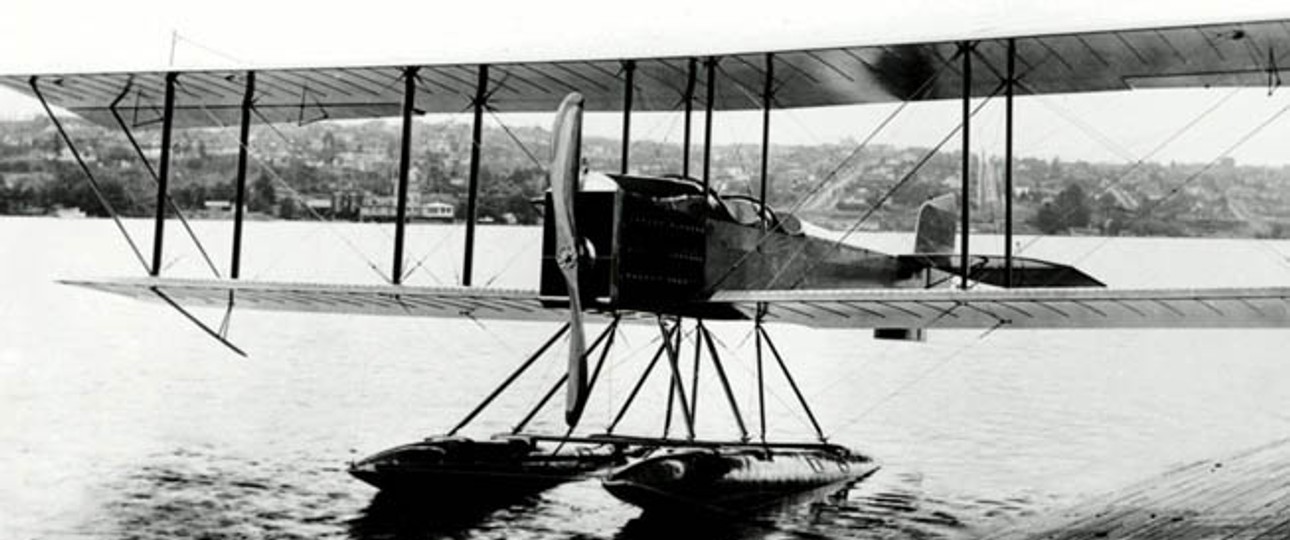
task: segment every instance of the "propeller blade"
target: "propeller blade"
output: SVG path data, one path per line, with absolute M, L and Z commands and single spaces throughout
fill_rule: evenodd
M 585 337 L 582 323 L 579 281 L 579 266 L 583 257 L 574 217 L 574 200 L 579 189 L 581 166 L 581 128 L 584 99 L 579 93 L 571 93 L 564 100 L 558 109 L 553 130 L 553 156 L 550 171 L 550 187 L 552 193 L 556 242 L 556 258 L 564 278 L 569 296 L 569 311 L 570 333 L 565 418 L 569 426 L 577 425 L 587 399 L 587 365 L 585 357 Z

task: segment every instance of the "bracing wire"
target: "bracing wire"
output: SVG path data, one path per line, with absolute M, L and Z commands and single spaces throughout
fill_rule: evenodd
M 273 179 L 286 189 L 295 200 L 300 201 L 304 200 L 303 196 L 283 179 L 279 173 L 268 164 L 262 161 L 251 149 L 249 143 L 243 148 L 241 141 L 237 140 L 238 147 L 246 152 L 256 163 L 260 169 L 268 172 Z M 328 227 L 329 232 L 341 239 L 343 243 L 363 260 L 371 270 L 388 283 L 390 280 L 371 259 L 354 244 L 349 238 L 335 230 L 335 227 Z M 292 143 L 266 118 L 257 109 L 251 108 L 252 112 L 281 137 L 288 145 Z M 228 127 L 204 105 L 199 106 L 214 124 L 220 127 L 222 132 Z M 307 205 L 303 205 L 316 220 L 330 224 L 335 222 L 322 216 Z
M 803 205 L 827 186 L 882 132 L 900 115 L 912 100 L 904 100 L 891 111 L 861 142 L 830 171 L 828 175 L 788 210 L 790 214 L 800 209 Z M 936 80 L 948 67 L 955 58 L 949 58 L 939 66 L 937 70 L 927 77 L 913 93 L 915 98 L 925 95 L 929 91 Z M 716 280 L 710 290 L 714 290 L 718 287 L 749 259 L 756 250 L 752 250 L 739 258 Z M 764 235 L 757 243 L 757 248 L 770 239 L 771 235 Z M 924 160 L 931 158 L 927 156 Z
M 960 132 L 964 126 L 961 121 L 952 129 L 916 163 L 911 168 L 905 175 L 883 194 L 876 202 L 836 239 L 830 243 L 826 253 L 831 253 L 839 249 L 851 235 L 855 233 L 863 223 L 871 217 L 898 191 L 910 182 L 927 162 L 939 152 L 941 148 Z M 775 284 L 791 266 L 791 263 L 804 254 L 808 245 L 803 243 L 791 256 L 786 264 L 765 284 L 764 288 L 769 288 Z M 969 116 L 975 116 L 1005 85 L 1001 83 L 975 107 L 971 109 Z M 808 264 L 792 287 L 796 287 L 817 266 L 824 261 L 824 256 L 816 258 Z
M 1239 92 L 1240 88 L 1235 88 L 1228 92 L 1171 134 L 1166 138 L 1140 157 L 1132 161 L 1128 169 L 1114 178 L 1101 184 L 1092 196 L 1096 198 L 1108 192 L 1117 185 L 1125 180 L 1140 168 L 1150 159 L 1175 141 L 1229 101 Z M 1044 237 L 1042 235 L 1033 237 L 1016 250 L 1017 255 L 1024 252 Z M 1086 124 L 1079 124 L 1080 129 L 1094 129 Z M 1062 217 L 1067 218 L 1073 210 L 1069 208 Z M 1032 89 L 1022 83 L 1023 88 L 1033 93 Z
M 1150 214 L 1183 190 L 1187 185 L 1207 172 L 1214 166 L 1242 146 L 1259 133 L 1272 124 L 1290 110 L 1290 102 L 1245 133 L 1201 168 L 1190 175 L 1160 198 L 1152 201 L 1138 213 L 1139 218 Z M 1073 261 L 1072 266 L 1079 264 L 1108 244 L 1115 237 L 1104 237 L 1102 241 Z

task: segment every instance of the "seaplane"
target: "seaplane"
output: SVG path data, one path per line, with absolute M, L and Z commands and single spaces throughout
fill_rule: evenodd
M 167 304 L 237 354 L 224 323 L 215 329 L 190 308 L 236 308 L 354 314 L 546 322 L 558 328 L 460 422 L 444 434 L 376 453 L 351 465 L 351 474 L 385 491 L 431 493 L 447 499 L 481 491 L 494 497 L 530 495 L 568 481 L 597 476 L 611 495 L 651 512 L 710 511 L 726 514 L 758 511 L 805 492 L 845 489 L 875 472 L 877 459 L 827 440 L 771 335 L 773 324 L 792 324 L 835 331 L 871 330 L 876 338 L 918 341 L 935 329 L 1144 328 L 1290 328 L 1290 287 L 1175 289 L 1116 289 L 1069 265 L 1012 254 L 1012 104 L 1014 96 L 1216 86 L 1278 87 L 1290 48 L 1290 20 L 1261 20 L 1143 28 L 1101 28 L 1046 35 L 966 35 L 935 42 L 867 42 L 812 49 L 717 53 L 686 57 L 608 58 L 513 62 L 2 75 L 0 83 L 39 99 L 96 191 L 94 169 L 80 155 L 52 107 L 57 106 L 92 123 L 118 127 L 133 141 L 132 129 L 160 129 L 161 149 L 156 168 L 136 143 L 135 149 L 157 179 L 155 234 L 150 262 L 121 227 L 146 276 L 70 281 L 66 284 Z M 271 124 L 401 116 L 402 136 L 392 270 L 386 285 L 255 282 L 239 277 L 250 125 L 256 120 Z M 772 109 L 960 99 L 963 190 L 930 198 L 918 211 L 913 244 L 907 254 L 886 254 L 826 233 L 767 201 L 769 113 Z M 471 286 L 483 113 L 555 111 L 548 191 L 539 203 L 544 213 L 540 287 L 533 291 Z M 474 110 L 462 287 L 430 287 L 402 284 L 412 124 L 415 114 Z M 176 128 L 227 128 L 240 126 L 232 259 L 228 277 L 185 279 L 162 276 L 164 227 L 182 212 L 167 198 L 171 133 Z M 578 433 L 579 421 L 621 324 L 656 325 L 660 344 L 616 418 L 621 419 L 662 359 L 670 411 L 678 409 L 687 429 L 680 436 L 616 433 L 617 420 L 603 433 Z M 771 441 L 766 435 L 764 393 L 759 393 L 760 437 L 747 427 L 708 325 L 710 320 L 752 325 L 758 377 L 772 357 L 816 430 L 818 441 Z M 1007 104 L 1005 253 L 977 254 L 970 249 L 970 132 L 974 100 L 1002 95 Z M 708 167 L 714 110 L 763 110 L 760 197 L 715 190 Z M 564 338 L 568 353 L 559 379 L 513 431 L 487 440 L 459 436 L 460 431 Z M 632 112 L 671 110 L 685 108 L 684 157 L 675 176 L 633 175 L 628 153 Z M 693 321 L 694 362 L 710 360 L 741 435 L 733 440 L 699 439 L 694 432 L 693 402 L 698 382 L 686 386 L 680 367 L 684 319 Z M 623 113 L 623 155 L 618 172 L 588 171 L 580 153 L 583 115 L 586 111 Z M 565 433 L 533 433 L 525 428 L 563 388 Z M 691 118 L 695 104 L 705 107 L 703 171 L 691 174 Z M 589 344 L 583 324 L 591 318 L 606 325 Z M 912 177 L 912 171 L 875 203 L 875 209 Z

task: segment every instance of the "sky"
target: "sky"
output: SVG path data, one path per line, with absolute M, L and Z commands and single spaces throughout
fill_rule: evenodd
M 62 72 L 197 67 L 239 67 L 365 63 L 511 60 L 696 54 L 1067 31 L 1107 26 L 1137 26 L 1290 17 L 1290 5 L 1268 0 L 1233 0 L 1214 2 L 1143 0 L 1135 1 L 935 0 L 867 1 L 658 0 L 623 2 L 576 0 L 460 2 L 312 2 L 140 0 L 87 1 L 7 0 L 0 10 L 0 73 Z M 1160 161 L 1203 162 L 1227 154 L 1243 163 L 1290 164 L 1290 112 L 1275 119 L 1245 143 L 1235 144 L 1267 119 L 1290 107 L 1290 87 L 1268 95 L 1267 89 L 1134 92 L 1020 99 L 1016 108 L 1017 154 L 1098 161 L 1130 161 L 1144 157 Z M 867 106 L 777 112 L 772 116 L 773 144 L 806 144 L 865 138 L 894 105 Z M 910 106 L 875 140 L 900 145 L 933 146 L 958 122 L 958 103 L 943 102 Z M 761 135 L 759 113 L 726 113 L 716 116 L 714 142 L 755 144 Z M 994 153 L 1002 152 L 1002 102 L 988 103 L 974 122 L 974 148 Z M 638 114 L 633 122 L 633 137 L 674 141 L 680 138 L 678 114 Z M 0 119 L 22 118 L 40 113 L 34 100 L 0 89 Z M 617 114 L 589 117 L 587 133 L 616 137 L 620 126 Z M 516 115 L 502 120 L 517 125 L 549 124 L 546 115 Z M 1221 106 L 1181 136 L 1172 135 L 1220 100 Z

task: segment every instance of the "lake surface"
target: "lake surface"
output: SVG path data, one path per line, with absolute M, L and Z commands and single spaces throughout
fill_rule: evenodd
M 653 538 L 678 533 L 608 496 L 595 481 L 567 484 L 524 503 L 475 516 L 449 516 L 392 504 L 344 472 L 349 460 L 449 429 L 555 328 L 554 324 L 234 312 L 230 337 L 252 357 L 236 357 L 163 305 L 138 302 L 54 283 L 60 278 L 142 275 L 139 265 L 109 220 L 0 219 L 0 472 L 0 538 Z M 1285 437 L 1290 430 L 1290 330 L 934 331 L 922 345 L 873 341 L 867 331 L 823 331 L 773 325 L 772 334 L 830 439 L 878 457 L 885 467 L 843 499 L 798 506 L 753 522 L 724 525 L 704 537 L 971 538 L 1164 470 L 1173 465 Z M 1116 287 L 1290 285 L 1290 242 L 1243 240 L 1054 238 L 1023 240 L 1026 255 L 1074 263 Z M 389 266 L 392 225 L 250 222 L 246 233 L 243 278 L 380 283 Z M 482 227 L 475 283 L 509 287 L 535 287 L 540 238 L 537 228 Z M 641 324 L 625 329 L 583 423 L 590 431 L 603 430 L 653 352 L 656 328 Z M 408 230 L 409 284 L 457 283 L 463 233 L 460 227 L 417 225 Z M 479 436 L 507 430 L 560 374 L 563 351 L 556 351 L 466 431 Z M 746 418 L 756 415 L 750 327 L 717 324 L 725 361 Z M 810 439 L 814 434 L 782 379 L 772 376 L 767 400 L 771 439 Z M 699 435 L 724 438 L 737 432 L 715 381 L 701 382 Z M 168 223 L 166 276 L 210 276 L 176 222 Z M 664 386 L 653 385 L 619 431 L 658 435 Z M 220 269 L 227 269 L 230 222 L 193 222 Z M 882 249 L 907 252 L 910 234 L 868 234 L 849 240 Z M 148 251 L 152 223 L 134 219 L 126 225 Z M 556 432 L 562 425 L 557 403 L 534 426 Z M 1001 252 L 998 237 L 981 237 L 973 248 Z M 217 326 L 223 312 L 199 309 L 196 313 Z

